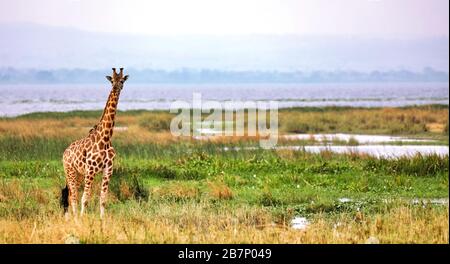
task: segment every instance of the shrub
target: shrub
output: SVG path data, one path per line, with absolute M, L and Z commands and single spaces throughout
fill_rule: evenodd
M 218 182 L 208 182 L 209 192 L 210 196 L 214 199 L 219 200 L 228 200 L 233 198 L 233 194 L 232 191 L 224 182 L 220 181 Z

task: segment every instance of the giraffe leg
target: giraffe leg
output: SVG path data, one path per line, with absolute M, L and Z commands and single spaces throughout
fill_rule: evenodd
M 109 161 L 106 165 L 106 166 L 103 172 L 102 183 L 101 187 L 100 202 L 100 218 L 102 218 L 104 217 L 105 205 L 107 200 L 108 188 L 109 181 L 113 171 L 112 162 L 113 161 Z
M 85 182 L 83 195 L 82 197 L 81 216 L 84 214 L 86 208 L 91 195 L 91 188 L 93 181 L 95 173 L 94 174 L 93 170 L 88 170 L 88 172 L 86 176 L 85 177 Z
M 71 167 L 67 167 L 66 169 L 65 167 L 66 174 L 66 178 L 69 191 L 69 202 L 72 209 L 72 212 L 75 218 L 77 215 L 77 211 L 78 203 L 77 205 L 78 200 L 77 193 L 77 173 L 75 169 Z

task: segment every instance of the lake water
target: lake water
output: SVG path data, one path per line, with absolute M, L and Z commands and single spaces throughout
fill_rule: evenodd
M 277 100 L 280 108 L 304 106 L 341 106 L 364 107 L 402 106 L 426 104 L 448 104 L 449 94 L 449 83 L 394 83 L 306 84 L 202 84 L 196 85 L 168 84 L 135 85 L 131 83 L 126 85 L 120 97 L 119 110 L 144 109 L 150 110 L 157 109 L 168 109 L 173 101 L 180 100 L 191 102 L 194 92 L 201 94 L 203 100 L 216 100 L 220 101 L 235 100 L 245 101 L 250 100 Z M 110 88 L 108 84 L 84 85 L 59 85 L 0 85 L 0 116 L 15 116 L 32 112 L 84 110 L 103 109 Z
M 381 135 L 369 135 L 351 134 L 337 133 L 335 134 L 301 134 L 283 135 L 282 138 L 289 140 L 301 140 L 323 142 L 327 142 L 340 141 L 349 142 L 353 141 L 359 144 L 375 144 L 397 142 L 411 143 L 426 142 L 432 142 L 436 140 L 428 139 L 417 139 L 401 137 L 397 136 Z
M 302 151 L 314 153 L 320 153 L 326 151 L 328 151 L 340 154 L 363 154 L 378 158 L 382 158 L 393 159 L 403 157 L 412 157 L 419 154 L 424 156 L 431 155 L 438 155 L 444 157 L 449 155 L 449 146 L 429 145 L 371 145 L 349 146 L 335 146 L 332 145 L 328 146 L 277 146 L 272 149 L 285 150 Z M 224 147 L 224 151 L 256 150 L 258 148 L 252 147 L 240 148 L 238 147 Z

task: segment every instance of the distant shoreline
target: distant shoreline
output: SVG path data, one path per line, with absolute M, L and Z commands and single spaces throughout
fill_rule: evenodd
M 449 73 L 444 71 L 440 71 L 426 66 L 422 71 L 399 70 L 371 71 L 339 70 L 332 71 L 320 70 L 303 71 L 295 70 L 290 71 L 236 70 L 203 69 L 189 68 L 185 68 L 172 70 L 154 69 L 129 69 L 130 81 L 137 84 L 265 84 L 301 84 L 348 83 L 445 83 L 449 83 Z M 0 84 L 90 84 L 105 83 L 104 76 L 110 71 L 105 69 L 94 70 L 82 69 L 56 69 L 40 70 L 32 68 L 30 69 L 18 69 L 10 67 L 0 67 Z
M 386 108 L 395 109 L 423 109 L 427 108 L 438 109 L 448 109 L 450 104 L 424 104 L 422 105 L 412 105 L 393 107 L 370 107 L 334 106 L 312 107 L 283 107 L 279 108 L 280 113 L 281 112 L 297 111 L 302 112 L 341 111 L 348 110 L 367 110 L 388 109 Z M 23 118 L 45 118 L 58 117 L 75 114 L 74 115 L 79 114 L 83 116 L 95 116 L 100 115 L 103 109 L 77 109 L 66 111 L 44 111 L 30 112 L 17 115 L 11 116 L 0 115 L 0 119 L 4 118 L 8 119 Z M 145 113 L 145 112 L 152 113 L 162 113 L 160 112 L 168 113 L 168 109 L 127 109 L 125 110 L 118 110 L 118 112 L 126 114 Z

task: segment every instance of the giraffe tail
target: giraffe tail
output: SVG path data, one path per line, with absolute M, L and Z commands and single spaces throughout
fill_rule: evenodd
M 69 197 L 69 190 L 67 185 L 62 189 L 61 194 L 60 203 L 61 207 L 63 207 L 65 214 L 68 210 L 69 202 L 68 195 Z

